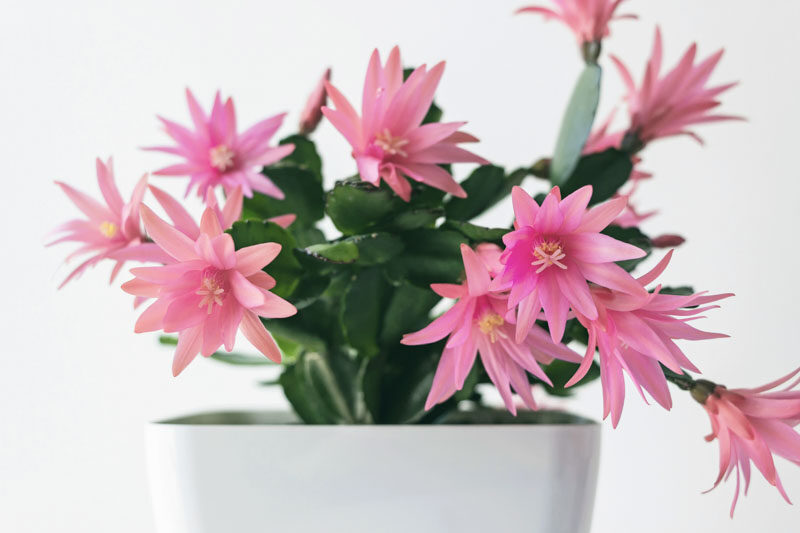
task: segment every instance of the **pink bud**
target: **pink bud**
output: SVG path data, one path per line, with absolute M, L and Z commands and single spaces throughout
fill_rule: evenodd
M 325 82 L 330 80 L 331 70 L 332 69 L 328 68 L 310 95 L 301 114 L 299 125 L 299 132 L 305 136 L 315 130 L 322 118 L 322 114 L 321 107 L 325 105 L 327 100 L 327 95 L 325 87 Z
M 679 235 L 669 234 L 665 234 L 654 238 L 651 241 L 653 247 L 658 248 L 668 248 L 678 246 L 684 243 L 685 239 Z

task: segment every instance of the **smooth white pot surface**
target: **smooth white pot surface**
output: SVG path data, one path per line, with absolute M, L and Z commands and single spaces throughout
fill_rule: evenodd
M 213 413 L 149 424 L 147 431 L 148 466 L 157 533 L 249 533 L 279 532 L 415 533 L 476 532 L 588 533 L 590 526 L 598 470 L 600 427 L 596 423 L 548 425 L 327 426 L 291 425 L 289 415 L 276 413 Z

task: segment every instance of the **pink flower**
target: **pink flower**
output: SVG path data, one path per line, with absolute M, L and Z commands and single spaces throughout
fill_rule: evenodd
M 430 344 L 450 335 L 434 378 L 433 384 L 426 402 L 426 409 L 444 401 L 462 388 L 478 352 L 485 369 L 500 393 L 508 410 L 516 415 L 516 409 L 512 396 L 512 388 L 530 409 L 536 409 L 526 371 L 547 383 L 552 384 L 538 363 L 548 364 L 555 358 L 576 362 L 581 358 L 561 344 L 553 343 L 542 329 L 534 326 L 519 343 L 514 340 L 514 315 L 508 310 L 507 296 L 491 293 L 489 289 L 491 278 L 486 262 L 491 260 L 491 254 L 479 255 L 463 243 L 461 249 L 467 279 L 462 285 L 446 284 L 434 284 L 430 286 L 441 297 L 459 299 L 453 307 L 422 330 L 404 336 L 402 343 L 408 345 Z
M 433 98 L 444 69 L 444 61 L 429 70 L 424 65 L 418 68 L 403 83 L 403 71 L 399 50 L 396 46 L 391 52 L 385 66 L 381 65 L 379 53 L 375 50 L 370 59 L 363 91 L 361 117 L 341 93 L 330 83 L 326 84 L 327 92 L 335 108 L 323 107 L 322 112 L 351 144 L 361 179 L 378 187 L 382 178 L 403 200 L 410 201 L 411 189 L 406 177 L 461 197 L 467 194 L 441 165 L 456 162 L 471 162 L 487 164 L 486 160 L 457 146 L 461 142 L 478 142 L 474 136 L 458 131 L 464 122 L 422 124 Z
M 629 14 L 623 15 L 615 15 L 615 11 L 624 0 L 552 0 L 557 6 L 557 10 L 536 6 L 531 6 L 518 9 L 516 13 L 535 13 L 543 15 L 547 19 L 553 19 L 561 21 L 571 29 L 580 43 L 600 41 L 609 35 L 609 24 L 612 20 L 629 19 L 637 19 L 636 15 Z
M 800 421 L 800 391 L 794 390 L 800 380 L 796 380 L 781 390 L 772 390 L 797 376 L 799 368 L 785 376 L 761 387 L 750 389 L 731 389 L 703 380 L 698 380 L 691 390 L 693 395 L 704 407 L 711 421 L 712 433 L 706 437 L 707 441 L 718 440 L 720 448 L 719 474 L 711 490 L 715 488 L 736 469 L 736 487 L 730 513 L 732 518 L 740 491 L 740 473 L 744 478 L 746 495 L 750 481 L 751 461 L 770 484 L 776 487 L 787 502 L 791 503 L 782 485 L 773 461 L 774 454 L 800 465 L 800 436 L 794 429 Z
M 692 44 L 677 65 L 665 75 L 660 76 L 662 61 L 662 40 L 660 31 L 657 27 L 653 50 L 646 69 L 642 85 L 637 88 L 629 71 L 617 57 L 612 57 L 628 89 L 627 100 L 631 122 L 629 130 L 641 144 L 646 144 L 658 138 L 684 134 L 690 136 L 702 143 L 701 138 L 687 128 L 697 124 L 741 118 L 727 115 L 714 114 L 710 111 L 721 104 L 715 97 L 737 84 L 733 83 L 712 87 L 706 87 L 710 76 L 723 54 L 723 49 L 695 65 L 696 44 Z
M 189 108 L 194 127 L 194 131 L 161 117 L 166 133 L 174 139 L 178 146 L 151 147 L 146 149 L 170 153 L 181 157 L 186 161 L 155 171 L 157 175 L 190 177 L 187 193 L 196 185 L 200 198 L 205 198 L 209 189 L 220 185 L 228 194 L 237 187 L 241 187 L 245 196 L 252 197 L 254 190 L 282 200 L 283 194 L 269 178 L 260 173 L 261 167 L 275 163 L 292 152 L 295 146 L 289 144 L 273 147 L 268 144 L 281 124 L 285 114 L 280 114 L 257 123 L 243 133 L 238 134 L 233 100 L 229 97 L 223 105 L 219 91 L 217 92 L 210 116 L 206 115 L 188 88 L 186 94 Z
M 157 298 L 136 321 L 135 332 L 155 331 L 178 332 L 178 343 L 173 362 L 173 375 L 177 375 L 200 353 L 208 357 L 224 344 L 227 351 L 233 350 L 236 332 L 240 330 L 251 343 L 266 356 L 277 363 L 282 359 L 279 349 L 259 318 L 284 318 L 296 313 L 295 306 L 268 291 L 275 285 L 275 280 L 261 270 L 280 253 L 281 246 L 276 243 L 266 243 L 235 250 L 231 236 L 223 232 L 217 215 L 212 208 L 206 208 L 201 220 L 199 235 L 195 240 L 162 220 L 146 207 L 142 205 L 142 218 L 149 235 L 173 259 L 173 263 L 163 266 L 135 268 L 130 271 L 136 277 L 122 286 L 123 290 L 138 297 Z
M 151 185 L 149 189 L 177 229 L 192 239 L 197 239 L 200 234 L 200 228 L 188 211 L 174 198 L 163 190 Z M 229 195 L 224 206 L 220 208 L 213 189 L 209 189 L 206 198 L 206 206 L 212 209 L 217 216 L 220 225 L 223 231 L 231 227 L 241 216 L 243 205 L 243 196 L 241 187 L 237 187 Z M 286 228 L 295 220 L 295 215 L 289 214 L 268 219 Z
M 327 94 L 325 86 L 331 75 L 331 70 L 329 67 L 325 72 L 312 92 L 309 96 L 305 106 L 301 114 L 299 125 L 299 132 L 303 135 L 307 135 L 311 133 L 315 130 L 322 118 L 322 112 L 321 108 L 326 104 L 327 98 Z
M 495 290 L 510 290 L 509 307 L 518 307 L 516 340 L 521 342 L 533 325 L 539 313 L 543 308 L 553 342 L 561 341 L 570 308 L 594 320 L 598 316 L 587 281 L 631 294 L 642 295 L 646 293 L 638 282 L 613 262 L 645 256 L 643 250 L 600 233 L 625 207 L 626 199 L 618 198 L 587 210 L 592 193 L 592 186 L 585 186 L 562 200 L 559 188 L 555 186 L 540 206 L 520 187 L 512 189 L 512 199 L 515 216 L 515 229 L 503 237 L 506 249 L 500 257 L 505 269 L 492 285 Z
M 634 296 L 594 285 L 590 290 L 597 312 L 597 318 L 591 319 L 576 310 L 576 318 L 588 330 L 589 340 L 582 365 L 566 385 L 570 386 L 580 381 L 589 369 L 594 358 L 595 350 L 599 347 L 604 404 L 604 418 L 611 414 L 612 424 L 616 428 L 621 415 L 625 394 L 624 370 L 630 377 L 645 401 L 644 390 L 667 410 L 672 404 L 666 380 L 660 366 L 662 364 L 674 372 L 682 374 L 684 369 L 698 371 L 675 343 L 674 339 L 697 340 L 728 337 L 726 335 L 701 331 L 689 325 L 689 321 L 699 318 L 701 313 L 717 306 L 698 307 L 733 295 L 730 294 L 708 295 L 701 293 L 684 296 L 659 294 L 660 286 L 652 293 Z M 655 268 L 638 279 L 642 288 L 654 281 L 665 269 L 672 255 L 671 250 Z
M 112 158 L 105 164 L 98 158 L 96 162 L 98 184 L 106 205 L 62 182 L 55 182 L 85 215 L 87 219 L 74 219 L 56 228 L 53 234 L 64 234 L 46 246 L 64 242 L 77 242 L 83 244 L 68 257 L 67 261 L 79 255 L 93 254 L 68 275 L 59 288 L 80 275 L 87 269 L 107 258 L 118 261 L 112 271 L 110 281 L 113 282 L 126 260 L 149 261 L 159 262 L 164 256 L 153 244 L 144 243 L 145 237 L 140 228 L 139 209 L 147 184 L 147 175 L 143 176 L 136 186 L 129 202 L 125 204 L 114 181 Z

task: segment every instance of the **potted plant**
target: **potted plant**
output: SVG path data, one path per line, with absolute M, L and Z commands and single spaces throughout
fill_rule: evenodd
M 111 161 L 96 161 L 102 201 L 58 183 L 87 217 L 60 225 L 58 242 L 76 241 L 87 258 L 65 279 L 65 284 L 99 262 L 113 261 L 112 282 L 128 261 L 144 262 L 121 287 L 142 309 L 135 332 L 162 331 L 161 342 L 176 345 L 172 369 L 175 377 L 199 355 L 239 365 L 281 364 L 280 385 L 293 413 L 207 413 L 154 423 L 148 429 L 149 468 L 159 531 L 260 531 L 269 526 L 295 531 L 483 531 L 489 527 L 530 528 L 532 515 L 542 531 L 586 532 L 590 524 L 599 449 L 599 425 L 564 412 L 538 409 L 548 395 L 567 396 L 576 387 L 601 378 L 604 416 L 619 424 L 626 392 L 624 373 L 640 394 L 670 409 L 670 384 L 691 394 L 707 411 L 720 451 L 719 483 L 736 470 L 738 498 L 740 473 L 749 484 L 751 462 L 786 498 L 773 462 L 773 453 L 800 462 L 800 438 L 793 428 L 800 415 L 800 394 L 794 390 L 798 370 L 761 388 L 733 389 L 693 376 L 699 372 L 678 342 L 725 337 L 695 328 L 694 321 L 728 296 L 658 283 L 683 238 L 676 235 L 647 236 L 637 226 L 653 213 L 640 213 L 631 202 L 637 187 L 651 175 L 640 167 L 642 155 L 649 144 L 674 134 L 695 136 L 693 126 L 737 117 L 716 114 L 717 97 L 731 87 L 708 82 L 722 52 L 700 60 L 693 45 L 673 68 L 663 73 L 660 30 L 640 85 L 618 58 L 611 56 L 627 87 L 628 118 L 621 127 L 595 119 L 601 89 L 601 46 L 617 13 L 620 0 L 574 1 L 520 9 L 560 20 L 575 32 L 585 64 L 571 97 L 551 156 L 526 167 L 509 170 L 476 154 L 477 138 L 463 130 L 464 122 L 446 122 L 433 97 L 445 64 L 405 69 L 397 46 L 383 62 L 377 49 L 369 59 L 360 111 L 331 83 L 328 69 L 308 100 L 297 133 L 271 143 L 285 116 L 278 114 L 240 132 L 232 99 L 217 95 L 208 113 L 187 89 L 191 127 L 161 118 L 172 144 L 151 148 L 177 157 L 154 175 L 189 177 L 187 192 L 196 192 L 206 205 L 198 220 L 174 197 L 142 178 L 126 203 L 115 185 Z M 310 136 L 324 116 L 350 143 L 357 173 L 325 190 L 321 159 Z M 508 227 L 483 227 L 474 220 L 510 195 Z M 261 353 L 257 356 L 232 353 L 238 331 Z M 479 165 L 461 182 L 453 177 L 452 163 Z M 490 383 L 499 394 L 501 408 L 486 395 Z M 639 265 L 652 254 L 659 260 L 648 269 Z M 534 180 L 535 196 L 522 186 L 528 177 Z M 329 220 L 337 231 L 322 232 L 321 221 Z

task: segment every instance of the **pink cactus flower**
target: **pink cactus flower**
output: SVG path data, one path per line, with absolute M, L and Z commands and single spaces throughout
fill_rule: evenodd
M 515 217 L 515 230 L 503 237 L 506 248 L 501 257 L 504 272 L 493 281 L 493 290 L 510 290 L 509 303 L 511 308 L 518 307 L 516 339 L 519 343 L 533 326 L 539 312 L 543 309 L 553 342 L 561 341 L 570 308 L 596 320 L 598 315 L 586 280 L 602 286 L 640 296 L 647 294 L 638 282 L 614 262 L 645 256 L 643 250 L 600 233 L 625 207 L 626 200 L 618 198 L 587 210 L 592 193 L 592 186 L 585 186 L 562 200 L 559 188 L 555 186 L 540 206 L 520 187 L 512 189 L 512 200 Z
M 691 393 L 704 407 L 710 418 L 712 431 L 705 439 L 710 442 L 717 438 L 720 449 L 719 472 L 712 491 L 736 469 L 736 487 L 730 513 L 732 518 L 740 491 L 740 477 L 744 476 L 744 489 L 745 495 L 750 485 L 751 461 L 770 484 L 776 487 L 785 500 L 791 504 L 775 468 L 773 454 L 800 465 L 800 435 L 795 429 L 800 421 L 800 391 L 794 390 L 800 382 L 797 378 L 788 386 L 779 390 L 773 390 L 800 374 L 799 368 L 784 377 L 760 387 L 749 389 L 731 389 L 702 380 L 697 381 Z
M 160 188 L 150 185 L 150 191 L 178 230 L 193 239 L 197 239 L 200 234 L 200 228 L 193 218 L 181 203 Z M 224 206 L 220 208 L 213 189 L 208 189 L 205 205 L 214 211 L 223 230 L 229 229 L 241 216 L 243 205 L 243 196 L 241 187 L 236 187 L 228 197 Z M 295 215 L 289 214 L 268 219 L 286 228 L 295 220 Z
M 609 25 L 611 21 L 625 19 L 637 19 L 636 15 L 629 14 L 621 15 L 615 15 L 615 11 L 624 0 L 553 0 L 558 9 L 535 6 L 519 8 L 516 13 L 534 13 L 543 15 L 547 20 L 552 19 L 560 21 L 570 28 L 580 43 L 600 41 L 610 34 Z
M 433 385 L 426 401 L 426 410 L 444 401 L 462 388 L 479 351 L 483 365 L 499 392 L 507 408 L 512 414 L 516 414 L 512 390 L 520 396 L 527 407 L 535 410 L 536 406 L 525 371 L 529 372 L 546 383 L 552 384 L 539 363 L 548 364 L 555 358 L 576 362 L 581 358 L 562 344 L 554 343 L 540 327 L 533 327 L 520 343 L 514 340 L 514 315 L 508 310 L 507 296 L 490 293 L 491 274 L 486 262 L 491 260 L 491 249 L 485 247 L 481 256 L 463 243 L 461 249 L 467 279 L 461 285 L 449 284 L 434 284 L 430 286 L 441 297 L 459 299 L 453 307 L 422 330 L 405 335 L 401 343 L 408 345 L 430 344 L 450 335 L 434 377 Z
M 624 228 L 637 227 L 641 225 L 646 220 L 658 214 L 658 210 L 653 210 L 645 212 L 640 212 L 631 201 L 631 194 L 617 195 L 617 197 L 626 199 L 626 205 L 622 212 L 614 219 L 613 224 Z
M 403 71 L 399 49 L 394 46 L 385 65 L 381 65 L 379 53 L 375 50 L 370 59 L 363 91 L 361 117 L 344 96 L 330 83 L 326 84 L 327 92 L 335 109 L 323 107 L 322 112 L 351 145 L 361 179 L 377 187 L 382 179 L 405 201 L 410 201 L 411 187 L 406 178 L 421 182 L 459 197 L 465 197 L 466 193 L 447 171 L 439 165 L 458 162 L 489 163 L 485 159 L 459 147 L 460 143 L 477 142 L 476 138 L 459 130 L 464 122 L 422 124 L 433 98 L 444 69 L 444 61 L 429 69 L 424 65 L 418 68 L 403 83 Z
M 327 103 L 327 94 L 325 86 L 330 79 L 332 69 L 328 68 L 325 72 L 312 92 L 309 96 L 301 115 L 299 123 L 299 132 L 303 135 L 308 135 L 314 131 L 323 117 L 321 108 Z
M 285 113 L 263 120 L 242 133 L 238 132 L 233 100 L 229 98 L 223 103 L 218 91 L 210 115 L 205 113 L 191 92 L 187 88 L 186 95 L 194 131 L 169 120 L 159 117 L 167 133 L 178 145 L 145 148 L 165 152 L 182 157 L 186 161 L 157 170 L 155 175 L 172 176 L 189 176 L 190 180 L 186 193 L 196 186 L 199 197 L 206 198 L 208 189 L 220 186 L 229 194 L 237 187 L 241 187 L 245 196 L 252 197 L 254 190 L 282 200 L 283 194 L 269 178 L 260 173 L 261 167 L 273 164 L 291 153 L 295 147 L 291 144 L 270 147 L 269 142 L 282 123 Z
M 104 164 L 100 159 L 96 159 L 97 179 L 105 204 L 100 202 L 62 182 L 55 182 L 81 211 L 86 215 L 87 219 L 76 219 L 69 221 L 53 230 L 53 234 L 62 235 L 46 245 L 48 246 L 63 242 L 77 242 L 83 244 L 67 258 L 67 262 L 78 255 L 93 254 L 76 267 L 59 286 L 60 289 L 70 281 L 80 276 L 84 271 L 105 259 L 111 259 L 116 261 L 109 280 L 113 282 L 126 260 L 161 262 L 165 255 L 151 243 L 146 243 L 139 221 L 139 208 L 147 186 L 147 175 L 143 176 L 136 186 L 129 202 L 124 202 L 115 183 L 111 158 Z
M 198 354 L 209 356 L 224 344 L 226 351 L 232 351 L 237 330 L 241 331 L 254 346 L 272 361 L 280 362 L 281 354 L 275 342 L 258 317 L 283 318 L 297 313 L 293 305 L 270 292 L 276 280 L 261 270 L 277 256 L 282 246 L 276 243 L 264 243 L 236 250 L 231 236 L 223 232 L 217 215 L 212 208 L 206 208 L 201 220 L 199 235 L 195 240 L 164 221 L 143 205 L 141 209 L 143 222 L 150 236 L 174 261 L 164 266 L 134 268 L 130 272 L 136 277 L 122 286 L 123 290 L 136 296 L 156 299 L 136 321 L 135 332 L 157 331 L 178 332 L 178 343 L 173 362 L 173 375 L 177 376 Z
M 680 235 L 672 234 L 663 234 L 658 236 L 651 239 L 651 243 L 654 248 L 671 248 L 679 246 L 685 243 L 686 239 Z
M 662 40 L 660 30 L 656 28 L 654 47 L 647 65 L 642 85 L 637 87 L 629 71 L 619 59 L 612 56 L 628 90 L 627 99 L 631 123 L 628 131 L 643 145 L 656 139 L 677 135 L 689 135 L 702 144 L 702 139 L 688 128 L 694 125 L 718 121 L 740 119 L 740 117 L 711 113 L 721 103 L 715 98 L 737 84 L 733 83 L 711 87 L 706 86 L 713 71 L 723 54 L 721 50 L 695 65 L 697 46 L 693 43 L 675 67 L 664 75 L 660 75 L 662 63 Z
M 651 294 L 633 296 L 593 285 L 591 293 L 597 312 L 597 318 L 591 320 L 576 309 L 575 316 L 589 333 L 589 341 L 582 365 L 566 385 L 570 386 L 581 380 L 589 369 L 599 346 L 601 375 L 604 403 L 604 418 L 610 414 L 614 428 L 618 425 L 625 397 L 624 371 L 628 374 L 645 401 L 644 390 L 667 410 L 672 407 L 671 397 L 660 364 L 679 374 L 685 369 L 699 372 L 675 343 L 674 339 L 700 340 L 727 337 L 727 335 L 702 331 L 690 326 L 688 322 L 701 317 L 700 313 L 718 306 L 699 307 L 733 295 L 731 294 L 708 295 L 701 293 L 684 296 L 659 294 L 660 286 Z M 637 280 L 643 288 L 654 281 L 665 269 L 672 255 L 672 250 L 652 270 Z

